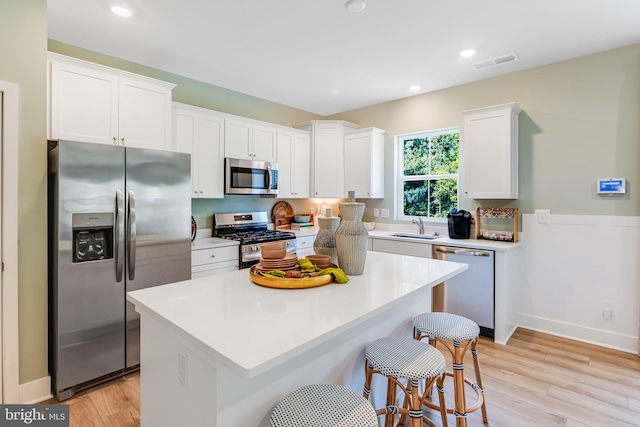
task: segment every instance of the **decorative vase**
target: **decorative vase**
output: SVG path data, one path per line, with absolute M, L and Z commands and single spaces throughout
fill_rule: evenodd
M 355 202 L 355 191 L 349 191 L 349 202 L 345 203 L 339 205 L 342 219 L 335 233 L 338 262 L 338 266 L 348 275 L 359 275 L 363 274 L 366 258 L 368 237 L 368 233 L 362 221 L 365 208 L 365 204 Z
M 332 209 L 326 209 L 326 217 L 318 217 L 319 229 L 318 233 L 314 242 L 314 249 L 315 253 L 329 255 L 331 256 L 331 263 L 338 265 L 335 233 L 340 223 L 341 218 L 332 216 Z

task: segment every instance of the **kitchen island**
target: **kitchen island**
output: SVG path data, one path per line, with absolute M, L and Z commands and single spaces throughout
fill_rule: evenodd
M 431 310 L 431 287 L 465 270 L 467 266 L 463 264 L 386 253 L 368 252 L 364 275 L 351 276 L 347 284 L 332 283 L 321 287 L 291 290 L 261 287 L 251 282 L 248 269 L 131 292 L 127 296 L 141 316 L 141 418 L 143 427 L 208 425 L 222 427 L 267 425 L 271 409 L 284 395 L 303 385 L 322 382 L 342 384 L 360 392 L 364 382 L 364 349 L 368 343 L 380 337 L 396 335 L 411 336 L 411 322 L 414 315 Z M 374 383 L 372 396 L 377 405 L 382 405 L 386 382 L 381 381 Z

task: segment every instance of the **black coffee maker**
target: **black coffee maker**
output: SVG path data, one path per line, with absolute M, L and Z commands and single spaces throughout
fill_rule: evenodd
M 472 215 L 470 212 L 463 210 L 455 210 L 448 214 L 448 225 L 449 237 L 452 239 L 469 239 L 472 219 Z

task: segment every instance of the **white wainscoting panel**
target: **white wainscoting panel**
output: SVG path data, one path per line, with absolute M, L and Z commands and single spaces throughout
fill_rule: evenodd
M 524 246 L 521 281 L 515 304 L 516 323 L 523 327 L 634 353 L 639 351 L 640 301 L 640 217 L 552 215 L 550 224 L 538 224 L 534 214 L 522 214 L 522 228 L 527 237 Z M 609 320 L 603 319 L 602 301 L 613 302 L 613 317 Z

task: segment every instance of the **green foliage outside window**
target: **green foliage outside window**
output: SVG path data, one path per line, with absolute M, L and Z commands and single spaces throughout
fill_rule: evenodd
M 406 136 L 400 139 L 402 155 L 403 206 L 402 211 L 404 216 L 419 216 L 439 218 L 446 218 L 448 213 L 458 208 L 458 179 L 459 157 L 459 134 L 457 130 L 450 130 L 446 132 L 429 132 Z

